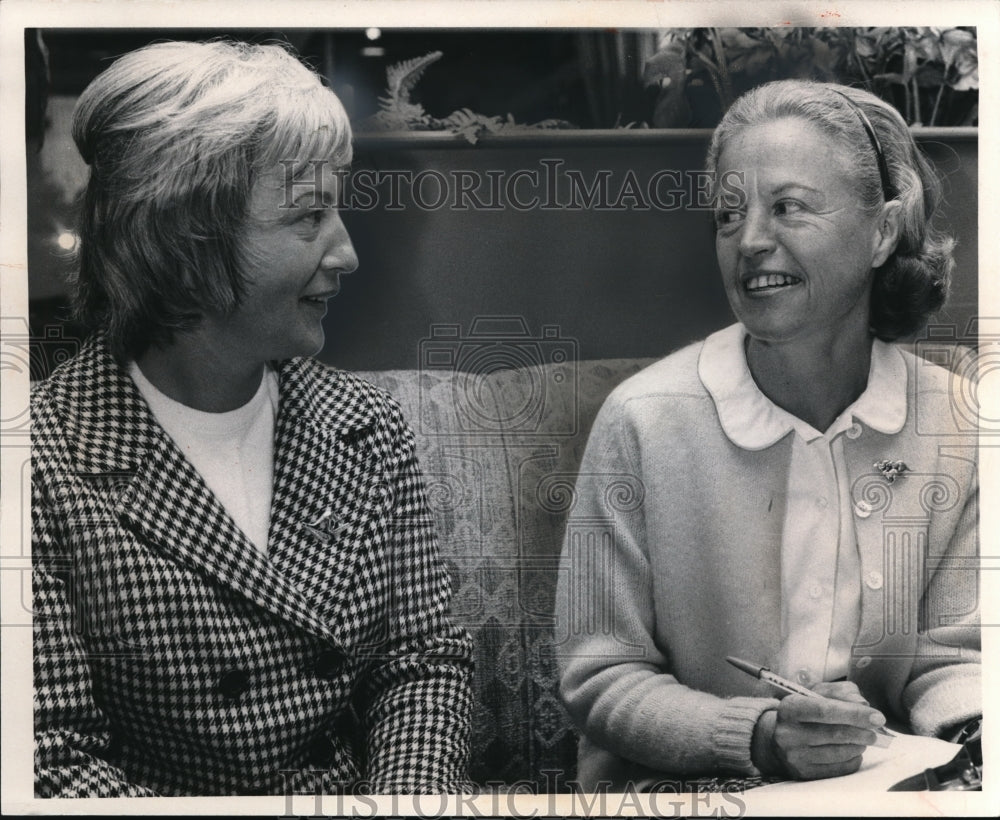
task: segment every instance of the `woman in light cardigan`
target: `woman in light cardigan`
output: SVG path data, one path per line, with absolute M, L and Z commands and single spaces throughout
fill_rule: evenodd
M 578 775 L 585 789 L 725 772 L 811 779 L 854 772 L 885 720 L 915 733 L 951 737 L 981 716 L 977 558 L 978 486 L 975 430 L 960 425 L 966 388 L 958 377 L 890 343 L 919 329 L 946 298 L 954 243 L 929 227 L 940 193 L 933 174 L 896 111 L 866 92 L 821 83 L 783 81 L 756 88 L 734 103 L 713 136 L 707 160 L 716 181 L 717 256 L 728 298 L 738 323 L 668 357 L 628 380 L 612 393 L 595 421 L 577 483 L 577 501 L 567 525 L 557 606 L 563 699 L 582 733 Z M 727 655 L 747 659 L 828 697 L 783 694 L 726 663 Z

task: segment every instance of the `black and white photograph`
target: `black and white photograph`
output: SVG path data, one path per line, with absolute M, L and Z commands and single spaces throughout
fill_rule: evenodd
M 5 813 L 215 813 L 307 817 L 984 815 L 1000 812 L 995 742 L 997 539 L 1000 325 L 996 236 L 998 7 L 987 2 L 838 4 L 418 2 L 246 4 L 9 1 L 0 8 L 2 471 L 3 808 Z

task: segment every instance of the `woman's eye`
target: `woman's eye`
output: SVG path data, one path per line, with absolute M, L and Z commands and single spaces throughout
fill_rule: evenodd
M 313 208 L 306 211 L 300 218 L 300 222 L 310 228 L 316 229 L 321 225 L 325 215 L 326 208 Z
M 775 215 L 788 215 L 798 213 L 803 210 L 802 204 L 794 200 L 781 200 L 774 205 Z
M 716 212 L 715 217 L 716 224 L 721 227 L 734 224 L 742 218 L 742 212 L 735 210 L 722 210 Z

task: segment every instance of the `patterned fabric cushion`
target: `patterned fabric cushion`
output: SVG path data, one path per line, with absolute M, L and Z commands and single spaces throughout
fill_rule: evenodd
M 366 372 L 357 374 L 389 391 L 399 402 L 414 431 L 444 558 L 449 563 L 454 585 L 453 616 L 471 631 L 475 644 L 477 701 L 473 728 L 472 777 L 479 784 L 527 782 L 544 792 L 564 791 L 575 774 L 577 736 L 559 700 L 552 615 L 564 519 L 574 503 L 573 487 L 591 425 L 606 396 L 619 382 L 651 363 L 653 359 L 553 363 L 531 367 L 463 372 L 428 370 Z

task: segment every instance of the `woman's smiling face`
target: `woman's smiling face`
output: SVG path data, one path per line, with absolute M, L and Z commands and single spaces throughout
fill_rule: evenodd
M 786 118 L 738 130 L 723 147 L 717 165 L 717 179 L 741 179 L 739 203 L 722 197 L 716 209 L 716 251 L 726 293 L 735 314 L 755 339 L 776 343 L 824 335 L 829 339 L 860 328 L 867 332 L 873 267 L 883 264 L 892 248 L 882 241 L 879 215 L 865 211 L 854 186 L 851 156 L 815 125 L 797 118 Z
M 356 252 L 336 208 L 342 176 L 327 162 L 310 163 L 313 173 L 311 180 L 292 181 L 280 166 L 261 176 L 253 188 L 244 239 L 246 292 L 240 306 L 230 314 L 205 318 L 216 343 L 231 357 L 253 363 L 317 354 L 324 344 L 323 320 L 327 301 L 339 292 L 339 276 L 353 272 L 359 266 Z

